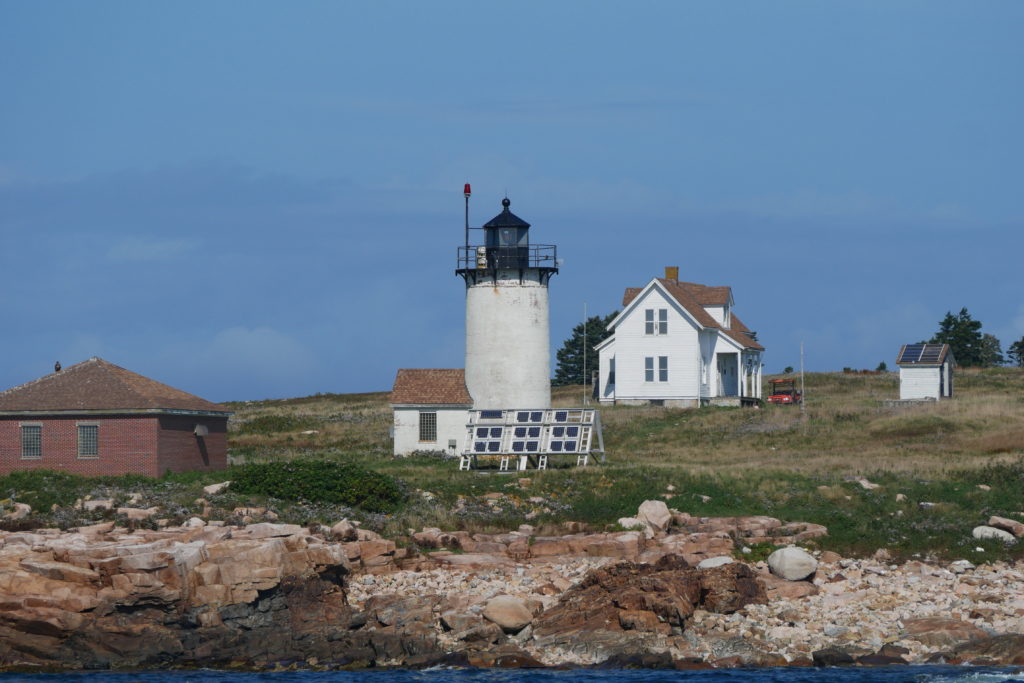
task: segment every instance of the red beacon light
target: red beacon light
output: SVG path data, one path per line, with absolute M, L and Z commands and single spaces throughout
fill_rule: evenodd
M 468 199 L 471 195 L 471 187 L 469 183 L 464 184 L 464 196 Z

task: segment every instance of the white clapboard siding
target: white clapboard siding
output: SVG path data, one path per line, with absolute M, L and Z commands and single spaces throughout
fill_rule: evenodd
M 900 367 L 900 400 L 919 399 L 939 399 L 940 381 L 940 367 L 936 366 L 926 367 Z

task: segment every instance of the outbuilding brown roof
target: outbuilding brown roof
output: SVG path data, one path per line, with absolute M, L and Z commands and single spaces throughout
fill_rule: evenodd
M 231 413 L 223 406 L 203 399 L 120 367 L 99 358 L 93 358 L 0 393 L 0 413 L 94 411 L 158 412 L 171 411 Z
M 445 404 L 468 405 L 473 403 L 465 384 L 465 374 L 463 369 L 402 369 L 398 370 L 389 401 L 393 404 Z
M 726 328 L 719 324 L 703 307 L 710 305 L 727 305 L 731 296 L 731 288 L 727 286 L 717 286 L 713 287 L 687 282 L 680 282 L 664 278 L 657 278 L 658 281 L 673 298 L 703 327 L 719 329 L 746 348 L 764 350 L 764 347 L 750 336 L 750 330 L 732 313 L 731 318 L 732 328 Z M 623 299 L 623 308 L 629 305 L 644 288 L 626 288 Z

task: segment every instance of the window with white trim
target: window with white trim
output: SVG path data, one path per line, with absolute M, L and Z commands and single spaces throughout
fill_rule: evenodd
M 78 458 L 96 458 L 99 456 L 98 447 L 98 424 L 77 424 L 78 442 Z
M 41 440 L 42 425 L 21 425 L 21 459 L 41 459 L 42 455 Z
M 437 442 L 437 412 L 420 411 L 419 414 L 419 441 L 424 442 Z
M 668 329 L 668 309 L 645 309 L 645 335 L 663 335 L 667 334 Z
M 668 356 L 660 356 L 658 357 L 645 357 L 644 362 L 644 376 L 645 382 L 655 382 L 655 362 L 657 359 L 657 382 L 668 382 Z

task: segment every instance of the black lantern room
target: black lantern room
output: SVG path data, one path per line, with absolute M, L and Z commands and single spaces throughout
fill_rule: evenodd
M 488 257 L 491 267 L 504 268 L 524 268 L 529 267 L 529 244 L 528 231 L 530 224 L 522 220 L 509 210 L 510 201 L 507 197 L 502 200 L 503 211 L 483 226 Z
M 468 208 L 467 203 L 467 244 L 459 249 L 459 266 L 456 273 L 467 278 L 467 282 L 475 282 L 482 276 L 494 277 L 497 270 L 519 270 L 521 279 L 526 269 L 538 269 L 544 282 L 558 271 L 555 245 L 531 245 L 529 239 L 530 224 L 509 211 L 510 201 L 507 197 L 502 200 L 503 211 L 479 228 L 483 233 L 483 245 L 475 246 L 469 245 Z

